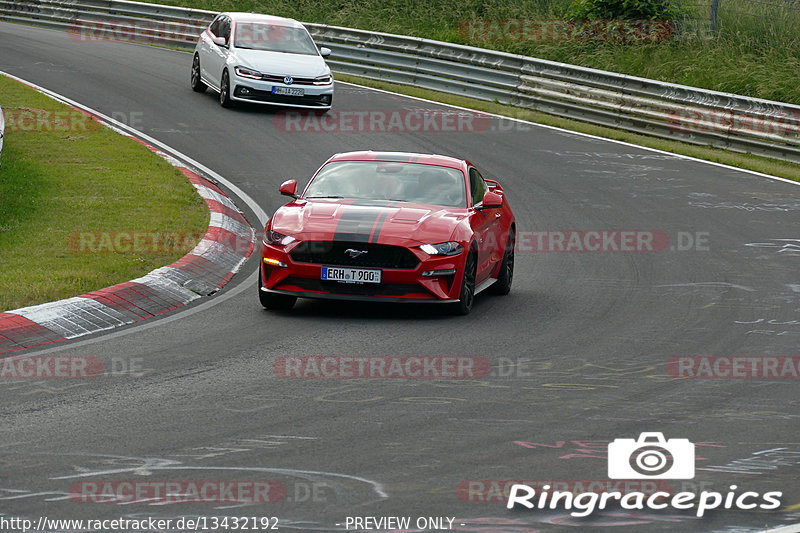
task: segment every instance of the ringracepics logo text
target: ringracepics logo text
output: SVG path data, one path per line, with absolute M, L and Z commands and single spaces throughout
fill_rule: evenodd
M 727 493 L 704 490 L 699 493 L 687 491 L 675 492 L 664 490 L 647 491 L 641 490 L 626 491 L 614 490 L 601 492 L 588 490 L 577 494 L 572 490 L 559 490 L 557 483 L 533 486 L 523 483 L 514 483 L 508 492 L 507 509 L 514 509 L 517 505 L 528 509 L 551 510 L 562 508 L 568 510 L 573 517 L 584 517 L 615 504 L 625 510 L 661 510 L 671 508 L 681 510 L 696 509 L 696 517 L 703 517 L 706 512 L 713 509 L 772 510 L 780 507 L 783 493 L 779 491 L 761 493 L 740 490 L 737 485 L 730 485 Z M 694 475 L 694 444 L 686 439 L 665 439 L 662 433 L 641 433 L 638 439 L 618 439 L 608 444 L 608 473 L 610 479 L 692 479 Z

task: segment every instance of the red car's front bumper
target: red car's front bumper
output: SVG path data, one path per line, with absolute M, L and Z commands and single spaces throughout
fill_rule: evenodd
M 390 302 L 417 302 L 442 303 L 458 301 L 465 258 L 465 252 L 452 256 L 431 256 L 417 248 L 407 248 L 420 262 L 415 268 L 380 268 L 382 275 L 381 283 L 350 283 L 321 280 L 322 266 L 344 266 L 327 263 L 311 263 L 294 261 L 290 253 L 300 242 L 296 242 L 284 247 L 270 245 L 262 242 L 260 275 L 262 290 L 308 298 L 379 301 Z M 371 266 L 345 265 L 349 268 L 378 268 Z

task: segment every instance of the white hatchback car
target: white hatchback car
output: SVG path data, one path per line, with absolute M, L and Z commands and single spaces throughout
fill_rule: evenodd
M 304 26 L 296 20 L 254 13 L 220 13 L 200 36 L 195 48 L 191 73 L 191 87 L 199 93 L 209 88 L 219 93 L 220 105 L 230 107 L 235 102 L 251 102 L 324 111 L 331 109 L 334 87 L 333 76 L 324 59 L 330 55 L 330 49 L 323 47 L 319 49 Z

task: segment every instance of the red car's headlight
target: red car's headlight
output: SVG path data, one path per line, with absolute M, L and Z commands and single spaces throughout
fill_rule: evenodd
M 265 244 L 276 246 L 286 246 L 290 244 L 296 240 L 294 237 L 285 235 L 281 233 L 271 230 L 266 230 L 264 234 L 263 240 Z
M 421 250 L 430 255 L 434 255 L 451 256 L 460 254 L 463 250 L 463 246 L 457 242 L 449 241 L 451 242 L 447 242 L 436 244 L 425 244 L 420 246 Z

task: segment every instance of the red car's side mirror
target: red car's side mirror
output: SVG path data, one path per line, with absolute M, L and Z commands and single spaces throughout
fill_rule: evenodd
M 282 183 L 279 189 L 280 194 L 296 198 L 298 197 L 296 193 L 297 187 L 297 181 L 293 179 L 292 180 L 288 180 Z
M 502 207 L 503 203 L 503 196 L 493 191 L 487 191 L 484 196 L 481 207 L 484 209 L 489 209 L 498 208 Z

